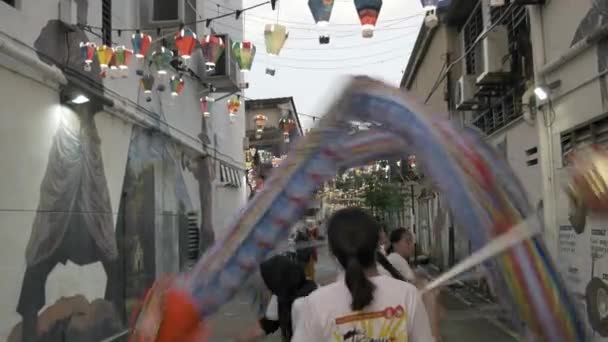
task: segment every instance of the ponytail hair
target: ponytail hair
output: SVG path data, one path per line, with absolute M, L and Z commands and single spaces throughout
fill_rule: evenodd
M 374 268 L 376 264 L 376 256 L 379 238 L 379 225 L 374 218 L 362 209 L 358 208 L 348 208 L 335 212 L 328 222 L 327 231 L 329 246 L 331 251 L 345 270 L 345 283 L 352 297 L 351 309 L 356 311 L 361 310 L 372 303 L 374 296 L 375 286 L 367 276 L 365 272 L 367 269 Z
M 363 268 L 356 258 L 351 258 L 349 261 L 345 271 L 345 283 L 351 294 L 352 298 L 351 309 L 356 311 L 361 310 L 370 304 L 373 299 L 373 293 L 375 289 L 375 285 L 368 279 L 364 272 Z

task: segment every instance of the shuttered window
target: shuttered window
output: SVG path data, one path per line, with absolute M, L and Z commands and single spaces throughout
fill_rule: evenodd
M 604 116 L 569 130 L 561 133 L 562 164 L 565 166 L 567 163 L 567 155 L 575 149 L 588 144 L 598 144 L 604 146 L 608 146 L 608 115 L 604 115 Z
M 198 218 L 198 212 L 187 212 L 187 221 L 186 244 L 185 248 L 186 250 L 186 268 L 188 269 L 192 268 L 200 256 L 200 232 Z
M 242 186 L 241 174 L 240 170 L 234 167 L 224 163 L 220 163 L 220 182 L 225 185 L 230 187 L 239 188 Z

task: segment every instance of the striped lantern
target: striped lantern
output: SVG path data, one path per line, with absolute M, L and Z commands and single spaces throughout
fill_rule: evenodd
M 145 94 L 149 94 L 153 92 L 152 91 L 154 84 L 155 80 L 152 74 L 147 74 L 142 77 L 141 82 L 141 86 Z
M 180 57 L 186 60 L 191 58 L 193 52 L 196 46 L 197 42 L 197 35 L 191 30 L 187 28 L 182 28 L 175 36 L 175 45 L 177 49 L 179 56 Z
M 80 46 L 81 53 L 85 63 L 88 65 L 92 64 L 95 54 L 96 50 L 96 46 L 95 43 L 89 42 L 82 42 L 81 41 Z
M 334 0 L 309 0 L 308 5 L 314 19 L 317 25 L 321 26 L 325 26 L 329 24 L 334 3 Z
M 252 66 L 256 51 L 255 45 L 251 42 L 247 41 L 237 42 L 233 43 L 232 50 L 235 58 L 238 64 L 241 71 L 244 72 L 250 71 Z
M 136 33 L 132 35 L 132 43 L 133 51 L 137 59 L 143 59 L 146 55 L 151 45 L 152 41 L 152 36 L 142 33 Z
M 128 69 L 133 55 L 133 51 L 130 50 L 125 48 L 125 46 L 120 46 L 115 49 L 115 62 L 119 69 L 124 70 Z
M 225 49 L 225 45 L 224 40 L 220 37 L 212 35 L 207 35 L 201 42 L 201 47 L 203 56 L 205 61 L 205 65 L 210 68 L 215 68 L 215 66 Z
M 179 76 L 173 75 L 175 76 L 172 76 L 170 81 L 171 95 L 175 97 L 179 95 L 182 91 L 185 85 L 184 79 Z
M 158 74 L 162 75 L 167 74 L 167 70 L 173 58 L 173 52 L 163 46 L 162 46 L 152 54 L 152 61 L 156 69 Z
M 278 56 L 286 41 L 288 37 L 288 33 L 285 26 L 278 24 L 266 24 L 264 32 L 266 50 L 269 55 Z
M 382 0 L 354 0 L 354 3 L 359 16 L 362 27 L 362 38 L 369 38 L 373 37 L 373 34 L 382 5 Z
M 114 50 L 112 48 L 105 45 L 102 45 L 97 48 L 97 55 L 100 67 L 102 70 L 102 72 L 106 70 L 109 66 L 111 61 L 114 54 Z

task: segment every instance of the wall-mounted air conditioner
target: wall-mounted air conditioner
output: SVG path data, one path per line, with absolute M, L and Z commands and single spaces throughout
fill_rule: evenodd
M 167 27 L 178 26 L 182 23 L 192 22 L 196 20 L 196 1 L 189 1 L 188 5 L 185 0 L 140 0 L 140 26 L 143 28 L 148 28 Z M 192 31 L 196 29 L 196 27 L 191 27 Z
M 456 88 L 455 95 L 456 109 L 461 111 L 470 110 L 478 103 L 475 98 L 476 88 L 476 84 L 475 75 L 463 75 L 458 81 Z
M 511 68 L 508 34 L 508 30 L 506 26 L 502 25 L 497 25 L 484 37 L 480 43 L 480 55 L 478 60 L 478 64 L 480 73 L 477 79 L 477 83 L 485 85 L 490 84 L 499 84 L 503 83 L 509 79 Z

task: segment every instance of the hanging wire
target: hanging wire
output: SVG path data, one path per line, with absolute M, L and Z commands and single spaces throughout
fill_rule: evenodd
M 314 63 L 321 62 L 341 62 L 351 60 L 359 60 L 367 58 L 376 57 L 386 56 L 397 51 L 393 47 L 390 50 L 372 54 L 364 55 L 360 55 L 349 57 L 340 57 L 332 59 L 321 59 L 313 57 L 311 58 L 300 58 L 286 57 L 282 55 L 278 58 L 265 53 L 256 54 L 256 58 L 258 56 L 272 58 L 275 60 L 280 60 L 293 61 Z M 412 50 L 410 49 L 409 51 L 400 53 L 400 57 L 406 56 L 410 54 Z

